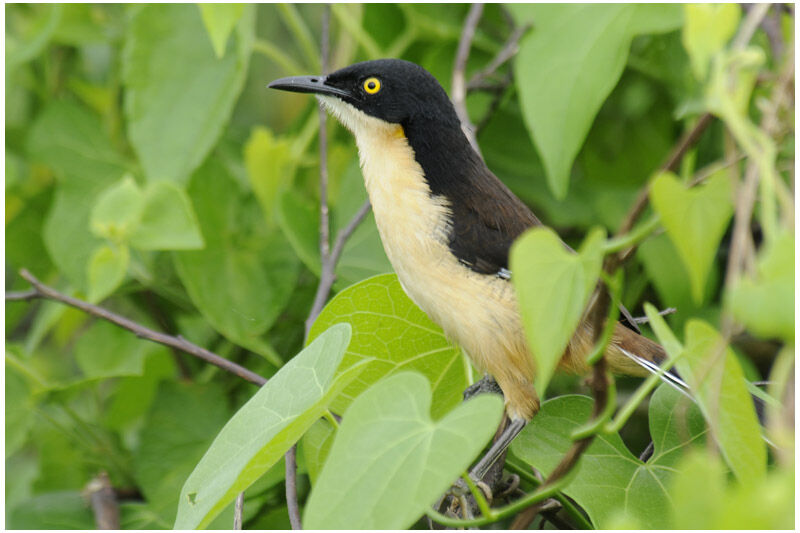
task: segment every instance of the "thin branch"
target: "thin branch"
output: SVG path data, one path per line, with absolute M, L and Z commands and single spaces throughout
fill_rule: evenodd
M 244 501 L 244 490 L 237 495 L 235 502 L 234 513 L 233 530 L 242 530 L 243 523 Z
M 89 498 L 97 529 L 102 530 L 116 530 L 120 529 L 120 513 L 118 500 L 109 478 L 106 472 L 102 472 L 89 482 L 86 488 L 86 492 Z
M 296 458 L 297 444 L 295 444 L 285 453 L 286 475 L 287 473 L 285 482 L 286 486 L 287 504 L 288 512 L 291 526 L 293 530 L 302 530 L 302 525 L 297 495 L 297 467 Z
M 9 293 L 5 299 L 13 301 L 40 299 L 46 299 L 56 301 L 78 309 L 98 318 L 105 320 L 134 333 L 137 337 L 177 349 L 203 360 L 258 386 L 264 385 L 268 380 L 259 375 L 206 349 L 192 343 L 180 336 L 172 336 L 153 330 L 106 309 L 62 293 L 42 283 L 26 269 L 20 269 L 20 275 L 34 287 L 32 291 L 25 291 L 21 293 Z
M 733 50 L 741 50 L 748 44 L 757 29 L 766 15 L 770 7 L 768 2 L 763 4 L 756 4 L 747 10 L 747 14 L 741 25 L 738 33 L 733 40 L 732 47 Z
M 306 322 L 306 336 L 308 336 L 308 332 L 327 301 L 328 296 L 335 280 L 335 268 L 344 249 L 345 244 L 349 238 L 370 211 L 371 207 L 369 200 L 366 200 L 344 228 L 337 233 L 337 237 L 331 252 L 328 262 L 322 265 L 320 280 L 312 307 Z
M 466 106 L 467 85 L 465 75 L 466 66 L 475 33 L 483 11 L 483 4 L 476 3 L 471 5 L 461 33 L 454 64 L 451 89 L 451 97 L 457 114 L 461 123 L 462 129 L 474 150 L 479 154 L 481 154 L 475 135 L 475 129 L 469 118 Z
M 467 84 L 467 91 L 473 90 L 480 87 L 483 87 L 489 78 L 494 75 L 496 71 L 516 54 L 519 48 L 519 42 L 522 37 L 531 28 L 531 24 L 527 24 L 522 27 L 514 30 L 502 48 L 489 64 L 483 69 L 474 74 Z

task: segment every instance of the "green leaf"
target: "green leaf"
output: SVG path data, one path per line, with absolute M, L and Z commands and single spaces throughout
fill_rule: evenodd
M 649 419 L 650 434 L 654 442 L 654 454 L 645 464 L 629 451 L 618 434 L 599 434 L 577 463 L 573 477 L 563 492 L 585 509 L 596 528 L 603 529 L 620 519 L 636 521 L 645 529 L 662 529 L 668 527 L 671 511 L 670 498 L 666 486 L 676 463 L 689 445 L 702 440 L 705 431 L 702 419 L 695 406 L 679 393 L 668 386 L 662 385 L 651 398 Z M 554 469 L 572 444 L 570 434 L 590 419 L 593 401 L 588 397 L 571 395 L 558 397 L 543 403 L 540 411 L 511 445 L 512 453 L 546 475 Z
M 148 185 L 144 192 L 140 221 L 131 238 L 131 245 L 141 250 L 182 250 L 202 248 L 204 244 L 197 219 L 188 196 L 184 190 L 170 183 L 164 182 L 156 182 Z
M 309 339 L 313 339 L 334 324 L 345 322 L 351 324 L 354 334 L 342 364 L 341 372 L 365 359 L 375 360 L 332 404 L 332 411 L 342 413 L 357 396 L 383 377 L 404 370 L 413 370 L 421 373 L 433 384 L 433 417 L 439 417 L 461 402 L 463 390 L 468 386 L 465 364 L 461 351 L 447 339 L 441 329 L 430 320 L 405 294 L 395 274 L 384 274 L 367 279 L 340 292 L 323 309 L 309 332 Z
M 106 321 L 97 321 L 91 325 L 89 329 L 79 337 L 75 347 L 75 360 L 86 378 L 104 378 L 120 376 L 139 376 L 143 374 L 145 353 L 148 346 L 148 342 L 138 338 L 134 334 Z
M 218 384 L 203 385 L 169 382 L 164 382 L 160 387 L 139 435 L 139 444 L 134 453 L 132 464 L 133 474 L 152 511 L 168 524 L 174 523 L 181 487 L 218 432 L 227 421 L 230 415 L 227 395 Z
M 66 275 L 74 287 L 84 292 L 88 291 L 87 262 L 101 241 L 90 232 L 90 214 L 99 193 L 122 176 L 125 171 L 125 163 L 115 151 L 98 118 L 79 105 L 59 101 L 51 104 L 43 110 L 32 127 L 28 140 L 28 148 L 32 158 L 49 166 L 60 179 L 52 205 L 47 215 L 44 226 L 44 242 L 49 254 L 60 271 Z
M 14 24 L 14 30 L 6 34 L 6 73 L 10 72 L 13 68 L 37 57 L 46 47 L 60 23 L 65 6 L 58 4 L 47 4 L 29 8 L 32 12 L 24 24 Z M 19 28 L 24 28 L 21 32 Z
M 638 34 L 672 31 L 680 26 L 682 13 L 679 5 L 589 4 L 511 4 L 509 8 L 519 25 L 532 22 L 534 29 L 520 42 L 520 49 L 515 59 L 515 75 L 525 122 L 544 163 L 550 188 L 559 200 L 566 196 L 572 163 L 581 146 L 600 107 L 620 78 L 627 59 L 632 38 Z
M 242 191 L 219 161 L 212 159 L 192 176 L 188 189 L 205 241 L 205 248 L 201 250 L 177 252 L 173 254 L 176 270 L 192 301 L 214 328 L 234 342 L 269 357 L 277 367 L 283 363 L 271 353 L 261 336 L 273 323 L 287 303 L 298 275 L 297 260 L 290 247 L 278 232 L 268 232 L 254 197 Z
M 336 434 L 337 428 L 332 425 L 328 420 L 321 418 L 314 423 L 303 436 L 302 441 L 302 448 L 304 455 L 306 465 L 312 485 L 315 484 L 319 474 L 328 456 Z
M 228 39 L 236 24 L 243 14 L 243 4 L 199 4 L 202 17 L 203 23 L 209 35 L 217 58 L 222 58 L 225 54 L 226 47 Z
M 274 224 L 276 217 L 277 202 L 281 191 L 285 190 L 286 186 L 293 181 L 296 164 L 292 156 L 290 139 L 275 136 L 271 130 L 262 126 L 257 126 L 252 131 L 244 149 L 244 159 L 248 178 L 251 186 L 260 203 L 266 219 L 269 224 Z
M 359 396 L 346 412 L 329 455 L 307 502 L 304 518 L 304 526 L 311 529 L 403 529 L 410 527 L 467 468 L 494 432 L 502 414 L 502 402 L 498 397 L 490 395 L 479 396 L 459 406 L 438 421 L 430 417 L 431 390 L 426 378 L 416 373 L 404 372 L 385 379 Z
M 125 114 L 128 124 L 128 134 L 149 181 L 162 180 L 181 182 L 201 163 L 218 138 L 229 118 L 244 82 L 252 46 L 255 18 L 252 6 L 247 6 L 234 32 L 236 43 L 220 60 L 215 55 L 197 8 L 191 5 L 162 4 L 138 6 L 128 28 L 122 59 L 125 94 Z
M 333 378 L 350 339 L 351 331 L 349 325 L 339 325 L 328 330 L 279 370 L 225 425 L 183 486 L 175 525 L 176 529 L 204 528 L 216 514 L 280 460 L 283 455 L 324 412 L 332 399 L 363 370 L 363 364 Z
M 519 302 L 521 314 L 537 369 L 535 386 L 540 394 L 544 394 L 548 383 L 579 323 L 589 298 L 597 282 L 602 265 L 604 234 L 603 230 L 593 230 L 586 238 L 577 254 L 571 253 L 564 245 L 555 232 L 548 228 L 534 228 L 521 236 L 512 247 L 510 255 L 510 267 L 513 273 L 512 278 Z
M 88 267 L 89 290 L 88 295 L 88 300 L 93 303 L 101 301 L 116 290 L 125 278 L 130 260 L 130 253 L 127 245 L 115 246 L 104 245 L 96 249 L 91 258 Z
M 795 251 L 794 234 L 784 233 L 773 240 L 766 243 L 759 255 L 756 278 L 744 278 L 738 281 L 727 296 L 727 304 L 734 317 L 756 335 L 766 338 L 779 337 L 791 344 L 794 340 L 795 309 L 794 300 L 795 285 L 794 264 Z
M 726 461 L 741 483 L 763 478 L 766 472 L 767 456 L 765 445 L 761 437 L 761 430 L 752 400 L 745 385 L 743 372 L 733 352 L 715 329 L 703 321 L 694 319 L 686 324 L 686 352 L 677 365 L 678 370 L 691 389 L 710 427 Z
M 693 298 L 698 304 L 702 299 L 707 280 L 718 246 L 733 213 L 730 179 L 727 170 L 721 170 L 710 177 L 705 183 L 691 189 L 686 189 L 672 173 L 664 172 L 657 176 L 651 185 L 650 198 L 654 209 L 660 216 L 668 236 L 675 246 L 679 256 L 689 272 Z
M 703 80 L 707 78 L 709 64 L 714 55 L 723 48 L 736 32 L 741 15 L 741 8 L 735 4 L 684 4 L 685 23 L 682 34 L 682 40 L 685 48 L 690 58 L 692 70 L 697 79 Z
M 102 192 L 98 197 L 91 213 L 90 223 L 92 232 L 96 235 L 118 243 L 126 243 L 137 226 L 141 216 L 144 200 L 141 190 L 131 176 L 127 176 Z

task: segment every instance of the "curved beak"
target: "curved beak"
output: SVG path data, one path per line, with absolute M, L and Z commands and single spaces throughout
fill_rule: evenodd
M 267 85 L 268 88 L 301 93 L 310 93 L 343 97 L 353 97 L 350 93 L 342 89 L 325 84 L 327 78 L 324 76 L 295 76 L 278 79 L 273 81 Z

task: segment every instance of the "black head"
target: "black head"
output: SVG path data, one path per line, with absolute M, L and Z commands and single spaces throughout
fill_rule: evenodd
M 327 76 L 302 76 L 278 79 L 270 83 L 268 87 L 288 91 L 310 93 L 336 97 L 369 115 L 391 123 L 404 125 L 419 120 L 434 120 L 443 125 L 459 125 L 458 118 L 446 93 L 437 80 L 423 68 L 411 62 L 395 59 L 381 59 L 354 64 L 334 72 Z

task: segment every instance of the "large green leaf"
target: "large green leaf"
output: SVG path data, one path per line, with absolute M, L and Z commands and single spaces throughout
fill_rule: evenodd
M 763 337 L 778 337 L 790 343 L 794 341 L 795 309 L 794 295 L 795 291 L 795 276 L 794 267 L 795 249 L 794 234 L 784 233 L 777 238 L 767 243 L 759 255 L 756 278 L 743 278 L 730 291 L 727 302 L 735 318 L 740 321 L 752 332 Z
M 277 231 L 269 232 L 266 228 L 258 206 L 253 198 L 239 189 L 238 185 L 221 164 L 212 159 L 193 175 L 188 190 L 200 223 L 205 243 L 205 249 L 194 251 L 174 252 L 174 260 L 178 274 L 193 302 L 216 329 L 232 341 L 271 358 L 273 363 L 280 367 L 281 362 L 271 355 L 261 336 L 272 324 L 287 303 L 298 275 L 297 261 L 290 247 Z
M 97 321 L 84 333 L 80 336 L 75 346 L 75 360 L 86 378 L 103 378 L 121 376 L 139 376 L 143 374 L 145 354 L 150 345 L 145 341 L 109 322 L 103 321 Z
M 236 43 L 220 60 L 216 57 L 197 7 L 192 5 L 161 4 L 138 6 L 128 28 L 122 60 L 125 90 L 125 112 L 130 140 L 139 157 L 148 180 L 184 181 L 203 160 L 218 138 L 229 118 L 244 82 L 252 46 L 255 18 L 253 8 L 248 5 L 234 32 Z
M 623 518 L 639 522 L 644 529 L 659 529 L 668 527 L 671 512 L 670 499 L 666 486 L 675 464 L 690 444 L 701 439 L 705 431 L 702 418 L 694 405 L 668 386 L 662 385 L 656 392 L 650 402 L 650 433 L 654 443 L 654 454 L 645 464 L 629 451 L 618 434 L 601 434 L 597 436 L 578 462 L 574 476 L 563 492 L 585 509 L 596 528 L 607 528 L 611 522 Z M 514 455 L 546 474 L 552 471 L 572 444 L 571 433 L 590 418 L 593 400 L 583 396 L 562 396 L 544 402 L 540 411 L 511 445 Z
M 327 460 L 313 488 L 306 507 L 304 526 L 313 529 L 404 529 L 412 525 L 467 468 L 494 432 L 502 414 L 502 402 L 498 397 L 490 395 L 479 396 L 459 406 L 438 421 L 431 417 L 431 389 L 426 379 L 419 374 L 404 372 L 385 379 L 365 392 L 354 401 L 346 413 Z
M 184 190 L 170 183 L 162 182 L 148 184 L 143 193 L 143 205 L 139 222 L 131 238 L 131 245 L 141 250 L 182 250 L 202 248 L 204 244 L 197 219 L 188 196 Z
M 677 365 L 678 370 L 693 392 L 705 417 L 712 429 L 724 457 L 741 483 L 764 477 L 766 472 L 767 456 L 766 448 L 761 436 L 761 430 L 752 400 L 745 385 L 744 374 L 733 352 L 715 329 L 701 320 L 690 320 L 686 326 L 686 352 Z
M 276 137 L 271 130 L 264 127 L 256 127 L 252 131 L 248 140 L 244 147 L 244 160 L 248 178 L 251 186 L 260 203 L 268 224 L 275 224 L 277 205 L 280 194 L 293 179 L 297 162 L 292 156 L 291 144 L 287 138 Z
M 518 24 L 532 23 L 534 28 L 522 41 L 515 62 L 516 83 L 526 124 L 542 158 L 551 190 L 557 198 L 564 198 L 567 191 L 571 166 L 601 105 L 618 81 L 626 62 L 632 38 L 638 34 L 670 31 L 680 27 L 682 14 L 680 5 L 582 4 L 511 4 L 510 8 Z
M 678 254 L 688 271 L 694 300 L 699 303 L 702 299 L 708 277 L 718 246 L 733 213 L 730 178 L 726 170 L 714 174 L 705 183 L 687 190 L 673 174 L 665 172 L 657 176 L 651 186 L 650 197 L 654 209 L 660 216 L 667 233 L 677 250 Z
M 84 530 L 90 530 L 96 527 L 92 511 L 84 496 L 78 491 L 61 491 L 39 494 L 16 507 L 8 518 L 6 526 L 11 529 L 30 529 L 39 530 L 48 529 L 63 530 L 67 529 Z
M 179 529 L 202 528 L 219 512 L 277 462 L 283 455 L 325 411 L 330 401 L 364 368 L 366 361 L 333 378 L 352 335 L 349 325 L 343 324 L 330 328 L 279 370 L 225 425 L 183 486 L 175 527 Z
M 447 412 L 461 401 L 462 392 L 469 384 L 461 351 L 449 341 L 441 330 L 405 294 L 395 274 L 384 274 L 365 280 L 342 291 L 327 304 L 311 328 L 308 339 L 313 339 L 335 323 L 349 322 L 353 329 L 353 339 L 348 348 L 340 372 L 364 359 L 374 359 L 373 363 L 333 402 L 332 409 L 340 414 L 362 392 L 384 376 L 403 370 L 414 370 L 420 372 L 433 384 L 433 413 L 436 418 Z
M 125 170 L 125 162 L 115 151 L 98 118 L 84 108 L 72 103 L 56 101 L 45 108 L 32 127 L 28 139 L 28 148 L 33 159 L 41 162 L 52 168 L 59 178 L 56 194 L 44 225 L 44 239 L 48 252 L 56 265 L 68 278 L 74 287 L 84 292 L 88 291 L 87 263 L 94 250 L 102 242 L 89 231 L 90 214 L 99 193 L 122 176 Z
M 510 266 L 513 273 L 512 278 L 518 298 L 523 322 L 537 369 L 535 385 L 540 394 L 544 393 L 556 367 L 580 321 L 589 298 L 596 284 L 602 266 L 604 234 L 602 230 L 595 230 L 588 235 L 577 254 L 571 253 L 563 244 L 556 233 L 548 228 L 535 228 L 522 235 L 512 247 L 510 255 Z

